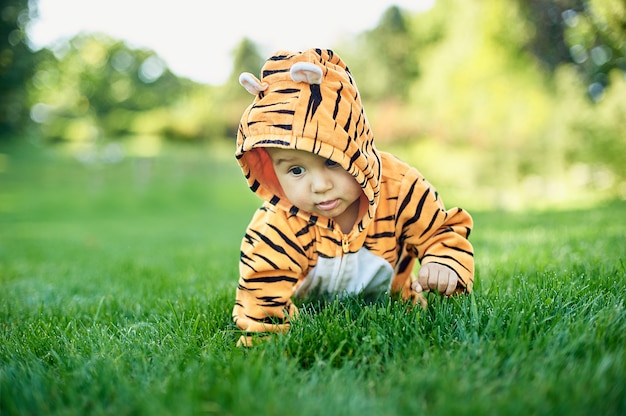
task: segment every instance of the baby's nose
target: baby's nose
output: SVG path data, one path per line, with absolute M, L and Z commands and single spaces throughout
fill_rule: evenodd
M 312 191 L 316 193 L 322 193 L 327 191 L 332 188 L 332 182 L 328 176 L 328 175 L 321 173 L 313 175 L 311 186 Z

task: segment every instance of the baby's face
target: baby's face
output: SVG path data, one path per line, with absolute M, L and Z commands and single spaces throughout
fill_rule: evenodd
M 345 233 L 352 228 L 357 218 L 359 209 L 359 201 L 362 191 L 360 186 L 353 177 L 339 165 L 329 160 L 305 151 L 287 149 L 267 148 L 278 180 L 286 196 L 292 204 L 302 210 L 335 219 Z

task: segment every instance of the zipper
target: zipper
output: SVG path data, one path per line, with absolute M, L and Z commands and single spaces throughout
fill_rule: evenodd
M 343 253 L 346 254 L 349 252 L 349 244 L 348 237 L 347 235 L 343 235 L 342 240 L 342 245 Z

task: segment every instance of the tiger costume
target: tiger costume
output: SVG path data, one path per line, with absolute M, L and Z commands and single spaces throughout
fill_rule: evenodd
M 391 154 L 377 150 L 355 81 L 342 59 L 331 50 L 311 49 L 302 52 L 278 51 L 265 62 L 259 79 L 248 73 L 240 75 L 240 83 L 256 98 L 243 114 L 238 131 L 235 155 L 250 188 L 264 201 L 251 220 L 241 244 L 240 274 L 232 320 L 246 333 L 288 331 L 292 319 L 297 316 L 297 308 L 292 302 L 295 297 L 319 295 L 374 294 L 386 292 L 416 302 L 417 294 L 411 287 L 416 258 L 422 265 L 432 262 L 447 266 L 459 275 L 456 293 L 471 292 L 474 278 L 473 248 L 468 239 L 473 223 L 469 213 L 459 208 L 446 209 L 437 192 L 418 171 Z M 281 188 L 266 147 L 302 150 L 313 153 L 338 164 L 353 176 L 362 189 L 359 217 L 350 233 L 344 233 L 332 219 L 306 212 L 291 204 Z M 248 336 L 239 341 L 246 344 Z

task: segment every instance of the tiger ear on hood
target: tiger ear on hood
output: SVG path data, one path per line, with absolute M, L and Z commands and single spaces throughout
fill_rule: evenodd
M 306 82 L 310 84 L 321 84 L 323 76 L 323 72 L 319 67 L 312 63 L 306 62 L 298 62 L 293 65 L 290 70 L 290 76 L 294 82 Z
M 262 83 L 252 74 L 248 72 L 243 72 L 239 77 L 239 82 L 249 93 L 253 95 L 257 95 L 261 92 L 266 90 L 268 87 L 268 83 Z

